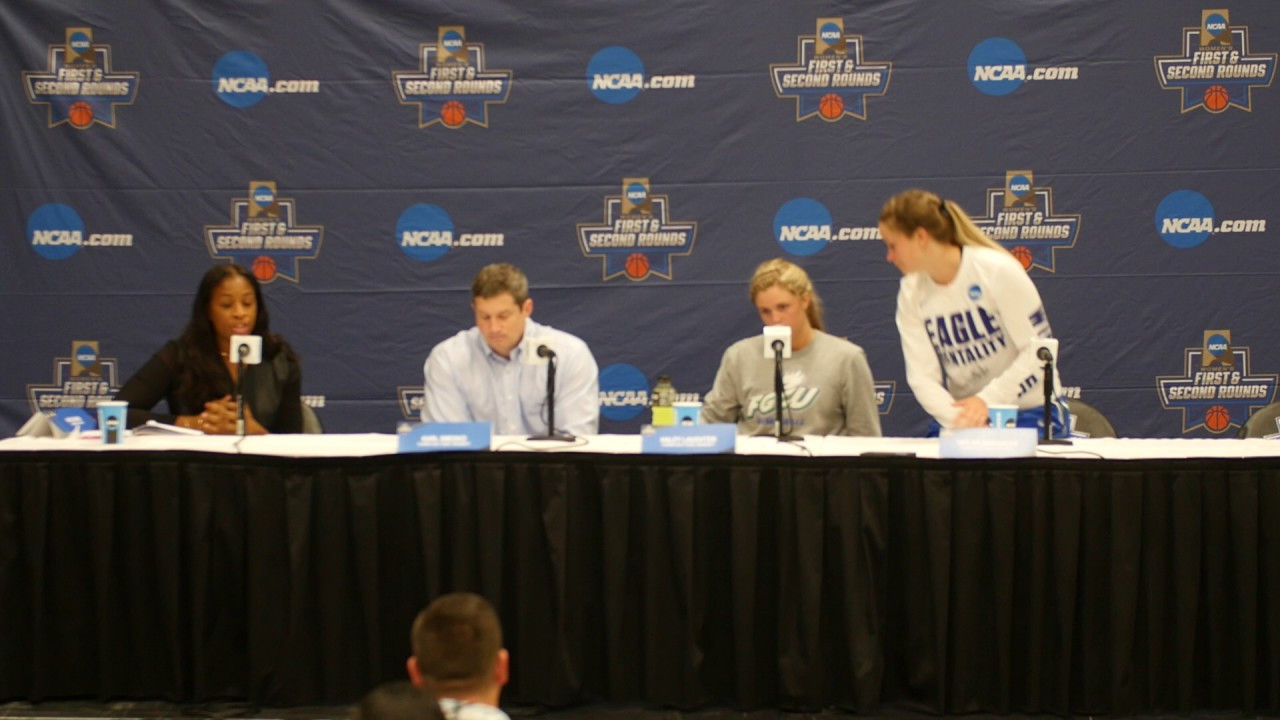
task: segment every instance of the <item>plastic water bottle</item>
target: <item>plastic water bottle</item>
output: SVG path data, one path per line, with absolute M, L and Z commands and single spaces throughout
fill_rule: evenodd
M 668 375 L 659 375 L 651 395 L 652 425 L 656 427 L 675 425 L 675 413 L 673 405 L 676 397 L 676 391 Z

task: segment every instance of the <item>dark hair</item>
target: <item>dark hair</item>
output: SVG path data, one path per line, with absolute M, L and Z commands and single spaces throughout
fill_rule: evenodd
M 269 331 L 269 316 L 258 279 L 250 272 L 238 264 L 220 264 L 212 267 L 202 277 L 192 304 L 191 317 L 178 340 L 179 366 L 178 397 L 184 407 L 201 408 L 205 402 L 221 397 L 230 391 L 229 381 L 221 358 L 209 313 L 213 293 L 220 284 L 229 278 L 237 275 L 246 279 L 254 291 L 256 307 L 256 318 L 252 333 L 263 337 L 263 359 L 273 358 L 283 343 Z
M 459 592 L 441 596 L 428 605 L 416 618 L 411 631 L 411 642 L 419 671 L 429 687 L 441 694 L 479 689 L 488 686 L 502 646 L 502 629 L 495 610 L 486 599 L 476 594 Z
M 392 681 L 380 685 L 367 693 L 356 707 L 352 716 L 354 720 L 445 720 L 436 696 L 428 690 L 416 687 L 407 681 Z

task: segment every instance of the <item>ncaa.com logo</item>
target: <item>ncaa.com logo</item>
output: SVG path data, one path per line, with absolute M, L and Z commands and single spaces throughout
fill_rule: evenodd
M 607 419 L 617 421 L 626 421 L 636 418 L 648 407 L 650 388 L 648 381 L 644 374 L 634 366 L 623 363 L 614 363 L 602 369 L 598 378 L 600 415 Z
M 632 50 L 619 46 L 611 46 L 598 51 L 589 61 L 586 72 L 586 79 L 589 89 L 597 99 L 610 104 L 623 104 L 631 101 L 644 90 L 693 89 L 697 78 L 693 75 L 656 75 L 646 79 L 643 62 Z
M 1015 92 L 1025 81 L 1078 80 L 1079 68 L 1074 66 L 1029 67 L 1025 54 L 1018 44 L 1006 38 L 998 37 L 981 41 L 971 52 L 968 59 L 969 79 L 979 91 L 992 96 L 1003 96 Z
M 312 94 L 321 92 L 319 80 L 282 79 L 272 83 L 267 65 L 257 54 L 247 51 L 232 51 L 222 55 L 213 68 L 213 88 L 220 100 L 236 108 L 246 108 L 257 104 L 269 94 Z
M 64 260 L 75 254 L 83 247 L 133 247 L 133 235 L 128 233 L 86 233 L 83 220 L 73 208 L 64 204 L 55 203 L 42 205 L 28 218 L 27 235 L 33 250 L 43 258 L 51 260 Z
M 775 214 L 773 224 L 774 236 L 780 247 L 787 253 L 798 256 L 809 256 L 821 251 L 831 242 L 848 241 L 880 240 L 879 227 L 835 227 L 831 213 L 822 203 L 812 198 L 800 197 L 785 202 Z
M 403 211 L 396 224 L 396 241 L 401 250 L 412 259 L 427 262 L 442 258 L 451 248 L 504 247 L 506 236 L 502 233 L 457 233 L 454 222 L 445 210 L 433 204 L 416 204 Z
M 1227 233 L 1266 233 L 1266 219 L 1246 219 L 1216 220 L 1214 208 L 1208 199 L 1201 193 L 1189 190 L 1180 190 L 1171 193 L 1162 200 L 1157 209 L 1154 218 L 1156 230 L 1164 241 L 1172 247 L 1186 249 L 1197 247 L 1205 242 L 1211 235 Z

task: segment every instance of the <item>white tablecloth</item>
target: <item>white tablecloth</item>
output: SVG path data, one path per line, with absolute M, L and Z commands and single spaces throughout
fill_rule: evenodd
M 122 445 L 106 446 L 95 438 L 11 438 L 0 440 L 0 452 L 20 452 L 93 451 L 97 452 L 182 451 L 297 457 L 363 457 L 396 454 L 398 438 L 394 434 L 275 435 L 246 437 L 169 435 L 129 436 Z M 1036 456 L 1090 459 L 1255 458 L 1280 458 L 1280 441 L 1259 439 L 1075 439 L 1071 445 L 1041 446 Z M 922 458 L 939 458 L 938 439 L 912 438 L 860 438 L 811 436 L 797 442 L 780 443 L 769 437 L 738 437 L 737 454 L 832 457 L 890 453 L 912 455 Z M 576 452 L 620 454 L 640 454 L 641 438 L 637 435 L 600 435 L 579 438 L 575 443 L 531 441 L 524 438 L 496 436 L 493 440 L 494 451 Z

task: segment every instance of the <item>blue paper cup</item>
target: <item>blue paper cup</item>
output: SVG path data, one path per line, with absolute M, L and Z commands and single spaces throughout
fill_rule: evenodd
M 1017 418 L 1019 410 L 1016 405 L 988 405 L 990 427 L 999 429 L 1008 428 L 1013 428 L 1017 426 Z
M 128 403 L 124 401 L 106 401 L 99 403 L 97 407 L 98 415 L 98 423 L 102 436 L 103 444 L 121 444 L 124 438 Z
M 700 424 L 700 415 L 702 406 L 701 402 L 687 402 L 673 402 L 675 413 L 675 424 L 679 426 L 688 426 Z

